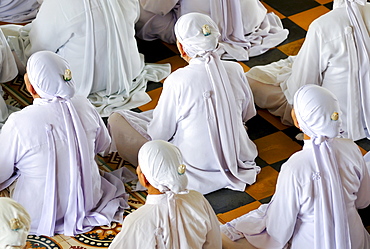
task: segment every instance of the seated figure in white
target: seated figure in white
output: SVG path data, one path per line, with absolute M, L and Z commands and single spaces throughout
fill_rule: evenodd
M 324 87 L 332 92 L 338 98 L 342 114 L 342 122 L 343 136 L 356 140 L 369 137 L 370 119 L 370 74 L 370 38 L 369 34 L 370 12 L 370 4 L 363 0 L 356 1 L 344 0 L 334 0 L 334 6 L 332 10 L 313 21 L 309 27 L 305 40 L 298 54 L 268 65 L 252 67 L 246 74 L 249 83 L 253 92 L 255 102 L 259 107 L 268 109 L 272 114 L 281 117 L 282 122 L 288 125 L 293 125 L 290 113 L 295 92 L 302 86 L 306 84 L 315 84 Z
M 132 249 L 155 248 L 198 249 L 221 249 L 221 240 L 219 224 L 218 220 L 211 206 L 202 194 L 193 190 L 188 190 L 187 185 L 188 181 L 186 167 L 183 163 L 181 152 L 175 145 L 161 140 L 153 140 L 144 144 L 140 150 L 138 155 L 139 165 L 137 168 L 137 172 L 140 183 L 148 189 L 148 193 L 145 205 L 144 205 L 126 217 L 122 225 L 122 229 L 115 238 L 108 249 L 115 249 L 128 248 Z
M 143 55 L 139 53 L 135 37 L 134 25 L 139 15 L 139 3 L 135 0 L 82 0 L 78 1 L 72 0 L 49 0 L 42 3 L 35 20 L 25 26 L 15 25 L 5 25 L 1 27 L 7 37 L 10 46 L 15 53 L 21 64 L 25 65 L 28 58 L 35 52 L 45 50 L 57 53 L 69 62 L 73 71 L 76 82 L 76 94 L 88 97 L 102 117 L 109 116 L 113 110 L 129 109 L 137 107 L 151 101 L 149 95 L 145 92 L 148 80 L 158 81 L 170 74 L 170 65 L 150 64 L 145 64 Z
M 190 64 L 177 70 L 164 81 L 162 92 L 157 105 L 154 110 L 138 113 L 131 111 L 120 111 L 112 114 L 108 121 L 113 140 L 112 150 L 116 150 L 126 160 L 137 166 L 137 153 L 142 144 L 149 140 L 158 139 L 168 141 L 179 147 L 182 153 L 188 170 L 189 188 L 205 194 L 223 188 L 227 188 L 239 191 L 244 191 L 246 186 L 255 182 L 260 169 L 255 162 L 257 155 L 257 148 L 248 135 L 244 123 L 256 114 L 252 93 L 246 80 L 243 69 L 237 62 L 221 60 L 218 54 L 220 47 L 218 40 L 220 35 L 217 25 L 209 16 L 198 13 L 190 13 L 180 17 L 175 26 L 175 31 L 181 56 Z
M 160 39 L 169 43 L 176 43 L 176 38 L 174 32 L 174 25 L 179 17 L 188 13 L 195 12 L 208 15 L 215 21 L 219 28 L 221 35 L 219 39 L 220 43 L 224 44 L 223 58 L 230 58 L 238 60 L 247 60 L 251 57 L 260 55 L 284 41 L 288 35 L 288 30 L 283 28 L 282 22 L 278 16 L 273 13 L 267 13 L 267 10 L 259 0 L 237 0 L 239 1 L 222 0 L 139 0 L 141 7 L 140 17 L 136 25 L 137 35 L 140 39 L 149 40 Z
M 350 139 L 340 138 L 341 115 L 339 102 L 330 91 L 317 85 L 310 84 L 302 87 L 295 94 L 292 115 L 295 125 L 304 132 L 304 145 L 302 150 L 294 154 L 282 166 L 277 182 L 276 190 L 270 202 L 262 205 L 257 209 L 252 211 L 221 226 L 222 233 L 229 238 L 224 237 L 224 241 L 232 245 L 231 240 L 247 239 L 249 243 L 258 248 L 273 249 L 289 248 L 294 249 L 350 248 L 357 249 L 370 248 L 370 235 L 366 230 L 357 211 L 370 205 L 370 181 L 369 170 L 357 145 Z

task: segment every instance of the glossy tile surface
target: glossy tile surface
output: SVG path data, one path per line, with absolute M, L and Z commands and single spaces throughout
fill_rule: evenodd
M 261 172 L 257 177 L 257 182 L 246 188 L 245 192 L 240 192 L 224 189 L 205 195 L 207 197 L 222 223 L 229 221 L 259 207 L 262 203 L 268 203 L 275 190 L 275 185 L 281 166 L 289 157 L 293 153 L 301 149 L 302 142 L 296 140 L 295 136 L 299 133 L 299 129 L 281 124 L 280 119 L 272 115 L 265 110 L 258 108 L 258 115 L 247 122 L 248 134 L 257 146 L 259 153 L 256 162 L 261 168 Z M 248 71 L 252 66 L 263 65 L 297 54 L 303 42 L 309 24 L 317 17 L 329 11 L 332 7 L 332 0 L 265 0 L 262 2 L 268 10 L 276 13 L 282 20 L 284 27 L 288 29 L 290 33 L 286 41 L 262 55 L 252 58 L 248 61 L 239 62 L 243 67 L 244 71 Z M 68 248 L 73 249 L 96 248 L 107 248 L 114 237 L 121 229 L 121 225 L 114 223 L 109 227 L 98 227 L 88 233 L 72 237 L 61 235 L 57 235 L 51 238 L 34 236 L 29 236 L 27 248 Z M 175 45 L 168 44 L 158 41 L 148 42 L 138 40 L 139 50 L 144 54 L 147 63 L 170 63 L 173 71 L 186 65 L 185 61 L 181 59 Z M 19 77 L 9 84 L 2 84 L 5 91 L 4 99 L 7 103 L 15 106 L 22 107 L 32 103 L 32 99 L 25 89 L 22 77 Z M 134 168 L 120 158 L 117 154 L 113 153 L 104 158 L 99 157 L 101 170 L 110 171 L 122 167 L 127 167 L 134 172 Z M 162 83 L 156 83 L 149 82 L 147 90 L 153 101 L 134 110 L 138 111 L 145 111 L 155 108 L 162 90 Z M 131 186 L 135 183 L 126 184 L 127 191 L 130 195 L 129 201 L 130 209 L 126 210 L 125 215 L 134 211 L 145 203 L 146 192 L 131 192 Z M 363 153 L 370 150 L 370 143 L 366 138 L 357 142 Z M 362 212 L 364 217 L 366 212 Z

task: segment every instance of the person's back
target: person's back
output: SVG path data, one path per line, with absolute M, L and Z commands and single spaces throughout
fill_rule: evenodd
M 188 174 L 203 179 L 189 182 L 189 188 L 194 189 L 206 193 L 216 189 L 222 188 L 227 185 L 220 175 L 220 167 L 227 167 L 233 165 L 219 165 L 218 158 L 218 154 L 229 153 L 210 146 L 213 135 L 208 126 L 208 119 L 212 119 L 215 114 L 211 114 L 208 106 L 214 94 L 214 89 L 211 82 L 204 64 L 204 59 L 200 58 L 195 58 L 190 61 L 189 65 L 174 72 L 166 79 L 160 99 L 153 113 L 153 119 L 148 127 L 148 135 L 153 139 L 158 139 L 169 140 L 182 151 L 186 164 L 192 166 L 188 168 Z M 237 139 L 239 144 L 238 151 L 238 160 L 253 163 L 254 159 L 257 155 L 257 151 L 254 144 L 250 139 L 243 124 L 256 114 L 253 101 L 253 97 L 247 82 L 245 80 L 243 69 L 238 63 L 234 62 L 222 61 L 227 73 L 231 86 L 231 94 L 235 96 L 235 99 L 231 100 L 236 102 L 237 109 L 232 110 L 238 118 L 238 122 L 234 128 L 238 134 Z M 216 107 L 222 109 L 226 113 L 230 112 L 225 105 Z M 220 133 L 227 132 L 224 127 L 218 127 Z M 230 123 L 230 120 L 223 120 L 222 122 Z M 226 91 L 221 94 L 227 94 Z M 170 105 L 167 103 L 174 103 Z
M 111 140 L 107 130 L 97 111 L 85 97 L 74 97 L 74 83 L 68 63 L 55 53 L 48 51 L 42 51 L 32 55 L 28 61 L 25 79 L 26 87 L 34 99 L 33 105 L 26 107 L 22 110 L 11 115 L 5 124 L 0 135 L 0 161 L 2 166 L 0 170 L 0 190 L 7 188 L 11 183 L 10 196 L 22 204 L 29 213 L 32 219 L 30 234 L 52 236 L 56 233 L 72 236 L 76 234 L 87 232 L 97 225 L 107 225 L 114 221 L 121 221 L 122 210 L 127 207 L 127 196 L 121 177 L 130 177 L 133 173 L 127 174 L 122 170 L 113 174 L 105 173 L 100 174 L 98 166 L 94 159 L 96 154 L 105 150 L 109 145 Z M 39 194 L 34 196 L 35 191 Z
M 317 172 L 315 160 L 312 156 L 312 147 L 310 143 L 305 143 L 303 149 L 293 155 L 282 167 L 279 177 L 277 189 L 290 189 L 289 194 L 278 192 L 274 198 L 274 206 L 267 213 L 266 223 L 272 224 L 288 224 L 295 221 L 295 227 L 291 242 L 292 248 L 311 248 L 313 242 L 316 238 L 312 232 L 315 228 L 315 204 L 318 187 L 316 183 L 313 179 L 319 180 L 320 174 L 314 174 Z M 370 198 L 368 198 L 368 189 L 370 185 L 368 170 L 365 164 L 361 153 L 357 145 L 351 139 L 337 138 L 331 141 L 332 155 L 338 162 L 341 181 L 343 188 L 343 195 L 346 208 L 346 214 L 348 218 L 348 223 L 352 248 L 370 248 L 370 236 L 364 228 L 357 210 L 368 206 L 370 202 Z M 281 227 L 276 226 L 269 229 L 270 234 L 280 233 L 280 238 L 289 238 L 288 232 L 285 235 L 278 231 Z M 280 209 L 285 207 L 291 217 L 284 215 L 278 216 L 272 215 Z M 288 207 L 286 201 L 293 199 L 295 194 L 297 203 Z M 293 185 L 296 191 L 286 185 Z M 287 217 L 291 218 L 290 222 L 286 222 Z M 301 246 L 308 245 L 305 247 Z M 290 229 L 285 230 L 290 231 Z
M 65 127 L 65 123 L 59 102 L 45 104 L 36 100 L 33 105 L 27 106 L 22 110 L 11 115 L 5 124 L 2 131 L 1 139 L 11 139 L 12 143 L 5 146 L 9 149 L 6 153 L 9 161 L 7 164 L 2 160 L 7 170 L 13 170 L 13 164 L 18 170 L 19 177 L 15 188 L 12 197 L 23 205 L 31 215 L 32 219 L 31 233 L 36 230 L 42 217 L 46 215 L 39 210 L 45 204 L 43 200 L 49 199 L 48 190 L 44 191 L 46 183 L 51 179 L 47 179 L 49 167 L 55 167 L 56 170 L 64 172 L 55 175 L 56 188 L 55 193 L 49 193 L 56 195 L 58 199 L 58 210 L 55 219 L 62 224 L 57 224 L 56 229 L 62 229 L 57 225 L 62 225 L 67 203 L 69 200 L 68 191 L 65 192 L 65 187 L 73 184 L 69 174 L 76 173 L 68 166 L 72 160 L 77 166 L 79 163 L 69 151 L 68 142 L 68 135 Z M 86 134 L 88 139 L 89 153 L 88 162 L 93 170 L 97 166 L 94 160 L 95 152 L 103 151 L 108 146 L 110 141 L 109 136 L 102 127 L 103 123 L 100 123 L 100 118 L 98 114 L 86 99 L 83 99 L 72 102 L 77 102 L 76 110 L 84 115 L 79 115 Z M 49 165 L 49 154 L 52 153 L 48 143 L 48 130 L 52 131 L 55 144 L 55 153 L 56 160 L 55 165 Z M 95 186 L 93 191 L 100 191 L 100 184 L 95 184 L 101 180 L 99 174 L 93 174 Z M 34 195 L 36 189 L 38 193 L 37 204 L 30 202 L 30 197 Z
M 150 101 L 150 97 L 145 92 L 148 80 L 159 81 L 170 73 L 170 64 L 160 65 L 145 64 L 143 55 L 139 53 L 135 37 L 134 25 L 139 16 L 139 3 L 135 0 L 129 0 L 124 2 L 117 0 L 104 1 L 100 0 L 88 0 L 78 1 L 68 0 L 64 1 L 58 0 L 49 0 L 42 4 L 35 20 L 24 27 L 15 25 L 2 27 L 11 45 L 20 61 L 25 64 L 30 55 L 38 51 L 48 50 L 58 54 L 70 62 L 77 83 L 76 88 L 77 94 L 89 98 L 102 117 L 110 115 L 113 109 L 129 109 L 137 107 Z
M 304 145 L 302 150 L 294 154 L 282 166 L 278 179 L 275 193 L 270 202 L 222 226 L 222 232 L 233 241 L 244 237 L 252 244 L 259 248 L 282 248 L 289 244 L 291 249 L 332 248 L 370 248 L 370 236 L 363 226 L 357 209 L 364 208 L 370 204 L 370 198 L 368 194 L 370 187 L 370 179 L 369 172 L 358 146 L 350 139 L 338 138 L 341 124 L 338 100 L 331 92 L 322 87 L 313 84 L 304 86 L 297 91 L 294 97 L 294 108 L 292 112 L 294 124 L 304 132 Z
M 343 128 L 346 137 L 348 136 L 352 139 L 357 140 L 365 137 L 364 129 L 361 127 L 360 116 L 354 116 L 356 112 L 354 108 L 348 99 L 349 93 L 353 92 L 356 96 L 355 98 L 359 99 L 358 81 L 356 73 L 358 73 L 357 60 L 354 30 L 348 16 L 346 7 L 338 7 L 320 17 L 312 22 L 310 26 L 304 43 L 293 63 L 291 75 L 281 86 L 289 103 L 291 103 L 295 92 L 304 84 L 317 84 L 326 88 L 336 95 L 340 102 L 341 110 L 343 114 Z M 370 29 L 370 4 L 361 7 L 361 12 L 365 25 Z M 349 120 L 355 120 L 355 125 Z
M 136 171 L 141 185 L 147 188 L 148 193 L 145 205 L 126 217 L 122 225 L 122 230 L 115 238 L 109 248 L 112 249 L 127 248 L 134 249 L 151 248 L 202 249 L 221 249 L 221 243 L 219 227 L 219 223 L 213 209 L 203 195 L 198 192 L 186 189 L 188 181 L 186 166 L 182 164 L 182 156 L 180 150 L 172 144 L 162 140 L 153 140 L 144 144 L 140 149 L 138 158 L 139 164 Z
M 107 7 L 101 4 L 101 0 L 83 1 L 78 1 L 68 0 L 64 1 L 56 0 L 45 1 L 41 7 L 36 19 L 32 23 L 31 29 L 29 34 L 30 44 L 26 50 L 27 57 L 37 51 L 44 50 L 54 51 L 70 62 L 75 78 L 81 85 L 77 85 L 77 93 L 81 94 L 86 97 L 89 93 L 93 93 L 106 90 L 107 94 L 117 92 L 121 92 L 125 89 L 118 84 L 113 84 L 113 82 L 118 81 L 130 82 L 139 75 L 144 65 L 143 57 L 139 54 L 136 42 L 134 39 L 134 24 L 138 14 L 138 4 L 134 1 L 130 0 L 125 2 L 124 4 L 116 0 L 109 1 L 122 16 L 121 22 L 114 23 L 117 20 L 112 20 Z M 124 36 L 117 40 L 109 40 L 111 32 L 118 32 Z M 88 75 L 92 75 L 94 81 L 86 82 Z M 115 57 L 116 63 L 112 65 L 110 57 Z M 124 59 L 116 56 L 120 56 L 123 51 Z M 84 65 L 91 62 L 94 65 L 88 66 Z M 89 34 L 89 24 L 92 26 Z M 117 53 L 110 53 L 113 49 Z M 90 7 L 84 6 L 88 3 Z M 89 8 L 89 12 L 84 9 Z M 89 72 L 89 68 L 94 69 Z M 130 67 L 126 67 L 129 63 Z M 92 44 L 90 40 L 93 39 Z
M 172 239 L 169 235 L 171 230 L 167 221 L 169 214 L 167 195 L 163 194 L 161 195 L 148 195 L 145 204 L 133 213 L 126 217 L 122 225 L 122 230 L 118 235 L 116 240 L 110 247 L 110 249 L 121 248 L 155 248 L 159 241 L 163 241 L 164 244 L 169 245 Z M 178 233 L 184 238 L 180 240 L 180 245 L 179 249 L 192 248 L 214 249 L 213 244 L 208 241 L 205 235 L 211 232 L 210 230 L 218 226 L 218 220 L 215 219 L 214 212 L 208 202 L 203 195 L 195 191 L 189 191 L 189 194 L 180 194 L 176 195 L 177 209 L 178 214 L 176 218 L 181 225 L 177 229 Z M 201 247 L 198 245 L 204 245 Z

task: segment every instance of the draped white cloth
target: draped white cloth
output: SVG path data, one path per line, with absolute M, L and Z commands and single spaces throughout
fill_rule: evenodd
M 338 136 L 340 132 L 341 120 L 341 115 L 338 101 L 330 91 L 317 85 L 305 85 L 298 90 L 294 97 L 294 108 L 296 117 L 300 128 L 305 134 L 309 136 L 312 144 L 313 152 L 313 156 L 316 168 L 314 174 L 313 180 L 317 181 L 317 187 L 315 194 L 317 197 L 314 204 L 314 248 L 343 248 L 347 249 L 351 248 L 351 243 L 349 235 L 349 229 L 346 204 L 343 191 L 338 162 L 333 153 L 332 139 Z
M 339 133 L 340 121 L 337 114 L 342 115 L 338 112 L 339 106 L 334 95 L 324 88 L 314 85 L 308 85 L 299 89 L 294 98 L 294 106 L 298 124 L 304 133 L 311 137 L 310 141 L 306 140 L 302 151 L 296 153 L 283 165 L 279 176 L 275 194 L 269 204 L 262 205 L 257 209 L 222 226 L 222 231 L 230 238 L 235 240 L 244 236 L 250 243 L 259 248 L 282 248 L 288 243 L 293 248 L 370 248 L 370 236 L 365 229 L 356 208 L 364 208 L 370 204 L 370 197 L 366 193 L 370 186 L 370 178 L 368 170 L 359 148 L 353 141 L 348 139 L 336 138 Z
M 209 249 L 221 249 L 221 239 L 218 220 L 212 208 L 203 195 L 195 191 L 190 190 L 188 194 L 181 194 L 175 195 L 176 201 L 176 214 L 175 218 L 178 222 L 177 231 L 179 238 L 179 243 L 178 247 L 172 247 L 171 243 L 173 236 L 168 216 L 169 216 L 168 195 L 164 194 L 158 195 L 148 195 L 144 205 L 126 217 L 123 222 L 121 231 L 117 235 L 109 247 L 109 249 L 119 249 L 123 248 L 138 249 L 148 248 L 169 249 L 175 248 L 180 249 L 198 248 Z
M 19 58 L 25 62 L 30 55 L 37 51 L 48 50 L 56 53 L 68 60 L 74 73 L 77 94 L 88 97 L 97 109 L 101 116 L 108 116 L 113 110 L 130 109 L 149 102 L 150 98 L 145 91 L 148 80 L 158 81 L 170 74 L 170 64 L 145 64 L 143 55 L 139 53 L 134 35 L 135 35 L 134 25 L 139 16 L 139 3 L 135 0 L 129 0 L 124 2 L 117 0 L 101 1 L 103 0 L 66 1 L 50 0 L 43 3 L 36 18 L 32 23 L 21 28 L 18 33 L 19 37 L 9 36 L 10 44 L 16 51 Z M 8 27 L 3 27 L 4 31 Z
M 285 40 L 288 35 L 288 30 L 283 28 L 280 18 L 273 13 L 267 13 L 267 9 L 262 4 L 259 0 L 244 0 L 238 1 L 218 0 L 214 1 L 206 0 L 202 1 L 194 0 L 166 1 L 166 3 L 161 3 L 157 4 L 158 1 L 142 0 L 140 2 L 144 11 L 141 13 L 139 21 L 140 25 L 137 28 L 137 32 L 140 38 L 147 40 L 153 40 L 159 38 L 167 42 L 174 43 L 173 30 L 173 25 L 180 16 L 193 12 L 199 12 L 210 16 L 217 24 L 221 32 L 220 42 L 224 45 L 227 53 L 223 57 L 239 60 L 247 60 L 251 57 L 262 54 L 272 47 L 276 46 Z
M 23 248 L 26 244 L 26 240 L 30 229 L 31 219 L 29 215 L 25 209 L 17 202 L 10 198 L 4 197 L 0 197 L 0 249 L 10 249 Z
M 370 4 L 362 1 L 334 1 L 335 8 L 312 22 L 307 33 L 305 40 L 297 56 L 264 66 L 253 67 L 246 75 L 250 78 L 265 84 L 280 86 L 288 102 L 292 104 L 294 93 L 304 84 L 316 84 L 325 87 L 335 94 L 341 106 L 344 136 L 356 140 L 368 137 L 369 104 L 366 100 L 368 95 L 369 74 L 367 69 L 369 65 L 368 48 L 368 31 L 370 19 Z M 262 94 L 256 98 L 264 99 L 269 97 Z
M 4 22 L 15 23 L 24 23 L 32 21 L 35 18 L 39 8 L 42 2 L 42 0 L 26 0 L 28 1 L 20 0 L 1 0 L 0 3 L 0 21 Z
M 159 39 L 168 43 L 176 43 L 176 38 L 173 29 L 178 17 L 179 4 L 177 0 L 139 0 L 140 6 L 140 16 L 135 26 L 136 32 L 136 36 L 141 39 L 150 41 L 152 40 Z
M 26 208 L 32 219 L 30 234 L 53 236 L 56 232 L 71 236 L 91 230 L 95 225 L 108 225 L 113 221 L 122 222 L 123 209 L 128 207 L 123 180 L 131 180 L 135 178 L 133 174 L 122 169 L 110 174 L 106 173 L 101 176 L 94 155 L 105 150 L 110 145 L 110 138 L 107 130 L 98 113 L 85 97 L 74 97 L 74 80 L 65 81 L 63 77 L 65 70 L 70 68 L 68 63 L 58 55 L 49 51 L 42 51 L 32 55 L 27 64 L 28 77 L 31 84 L 41 98 L 35 98 L 33 104 L 10 116 L 4 126 L 0 138 L 1 149 L 0 156 L 0 162 L 2 166 L 0 170 L 0 190 L 7 187 L 18 177 L 12 197 Z
M 183 223 L 178 220 L 178 210 L 177 206 L 181 204 L 177 201 L 178 195 L 188 194 L 187 185 L 188 181 L 187 178 L 185 165 L 182 164 L 183 161 L 181 153 L 177 147 L 168 142 L 161 140 L 153 140 L 144 144 L 139 151 L 138 155 L 139 167 L 146 178 L 151 185 L 162 193 L 167 194 L 168 216 L 168 225 L 169 230 L 168 230 L 170 242 L 166 243 L 168 248 L 180 248 L 180 244 L 184 244 L 188 242 L 182 242 L 180 230 L 182 230 Z
M 17 66 L 12 53 L 8 45 L 6 38 L 0 28 L 0 83 L 5 83 L 11 80 L 17 76 L 18 72 Z M 7 118 L 11 111 L 12 110 L 9 110 L 2 96 L 3 96 L 3 91 L 1 85 L 0 86 L 0 129 Z

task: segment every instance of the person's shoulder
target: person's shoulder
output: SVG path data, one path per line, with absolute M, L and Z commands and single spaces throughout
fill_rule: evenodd
M 28 122 L 32 122 L 32 120 L 34 120 L 35 115 L 38 116 L 38 115 L 43 113 L 43 106 L 38 106 L 34 105 L 30 104 L 32 105 L 27 106 L 20 110 L 12 113 L 9 115 L 8 120 L 12 120 L 13 121 L 17 124 L 20 124 L 25 122 L 26 119 L 27 121 Z
M 324 33 L 329 32 L 337 32 L 341 29 L 345 27 L 349 24 L 349 21 L 347 13 L 345 8 L 337 8 L 335 9 L 330 11 L 322 15 L 316 19 L 310 24 L 309 29 L 310 31 L 315 30 L 316 32 L 320 32 Z
M 343 153 L 347 153 L 354 154 L 352 153 L 360 154 L 362 155 L 358 146 L 352 139 L 344 138 L 335 138 L 334 140 L 333 138 L 333 143 L 341 150 L 343 150 Z
M 289 172 L 291 174 L 296 175 L 297 173 L 302 171 L 301 169 L 303 168 L 308 169 L 309 167 L 313 162 L 311 159 L 313 159 L 312 155 L 312 151 L 311 149 L 303 148 L 303 149 L 296 152 L 291 155 L 286 162 L 282 165 L 281 170 L 282 173 L 284 171 L 285 174 Z
M 150 226 L 150 224 L 149 220 L 152 216 L 152 214 L 151 210 L 146 207 L 145 208 L 145 204 L 139 208 L 125 217 L 123 222 L 122 225 L 122 229 L 123 227 L 127 228 L 130 227 L 130 228 L 143 226 L 145 224 L 146 226 Z
M 229 68 L 235 70 L 239 70 L 243 71 L 243 68 L 238 62 L 225 60 L 221 60 L 224 66 L 224 67 L 228 69 Z

